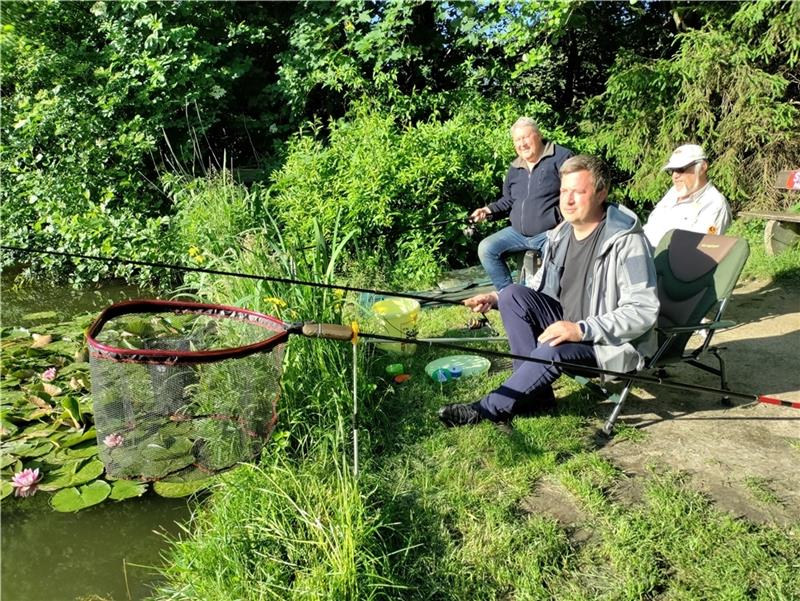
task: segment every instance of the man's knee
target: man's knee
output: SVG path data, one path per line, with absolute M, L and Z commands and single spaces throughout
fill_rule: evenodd
M 529 298 L 532 294 L 536 294 L 536 291 L 519 284 L 511 284 L 504 288 L 499 295 L 498 302 L 498 309 L 502 312 L 504 308 L 508 308 L 511 306 L 519 306 L 526 303 L 520 302 L 524 299 Z
M 477 251 L 479 259 L 483 262 L 487 258 L 492 258 L 495 254 L 492 250 L 490 238 L 485 238 L 479 242 Z

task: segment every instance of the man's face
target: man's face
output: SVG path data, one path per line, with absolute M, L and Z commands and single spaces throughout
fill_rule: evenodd
M 524 126 L 513 129 L 512 136 L 514 145 L 517 155 L 524 160 L 531 162 L 536 158 L 541 141 L 539 134 L 531 126 Z
M 702 187 L 707 183 L 707 164 L 703 160 L 678 169 L 671 170 L 671 176 L 673 184 L 676 189 L 679 198 L 686 197 Z
M 594 179 L 589 171 L 583 170 L 563 175 L 561 180 L 560 197 L 560 210 L 565 220 L 575 226 L 598 222 L 603 215 L 603 204 L 607 195 L 605 190 L 596 193 Z

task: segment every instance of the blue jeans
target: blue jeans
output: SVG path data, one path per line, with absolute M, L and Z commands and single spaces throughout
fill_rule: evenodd
M 478 255 L 481 263 L 498 292 L 512 283 L 510 271 L 503 259 L 505 253 L 532 250 L 541 251 L 546 240 L 546 231 L 531 237 L 525 236 L 516 231 L 513 227 L 509 226 L 481 240 L 478 247 Z
M 563 311 L 559 302 L 544 294 L 520 285 L 512 285 L 500 292 L 498 305 L 513 354 L 554 361 L 597 367 L 596 355 L 592 344 L 584 342 L 565 342 L 553 347 L 548 343 L 539 343 L 537 339 L 547 326 L 562 319 Z M 512 374 L 503 384 L 476 403 L 475 407 L 484 417 L 494 421 L 503 421 L 515 415 L 533 411 L 539 406 L 555 399 L 551 385 L 559 376 L 562 370 L 557 366 L 514 359 Z

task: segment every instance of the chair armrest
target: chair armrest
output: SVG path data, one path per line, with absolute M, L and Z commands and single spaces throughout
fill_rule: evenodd
M 730 320 L 722 320 L 714 322 L 702 323 L 693 325 L 677 326 L 660 328 L 656 328 L 656 331 L 672 336 L 684 333 L 693 332 L 697 330 L 715 330 L 726 329 L 737 325 L 737 322 Z

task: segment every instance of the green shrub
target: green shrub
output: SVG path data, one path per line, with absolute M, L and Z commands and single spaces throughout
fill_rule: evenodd
M 423 122 L 407 123 L 390 111 L 376 107 L 364 100 L 347 117 L 330 123 L 326 135 L 319 123 L 299 133 L 290 143 L 284 167 L 273 175 L 271 187 L 263 191 L 263 204 L 284 226 L 289 247 L 303 248 L 312 238 L 312 216 L 318 220 L 325 235 L 340 214 L 343 225 L 357 232 L 358 259 L 382 265 L 392 284 L 405 288 L 428 284 L 439 269 L 447 264 L 460 266 L 475 260 L 473 244 L 465 238 L 459 226 L 430 226 L 432 222 L 462 217 L 498 197 L 507 167 L 514 154 L 507 129 L 523 111 L 542 121 L 542 128 L 547 134 L 550 116 L 543 105 L 518 106 L 512 103 L 490 103 L 474 99 L 461 107 L 452 107 L 450 118 L 432 118 Z M 565 142 L 564 131 L 552 131 L 558 142 Z

